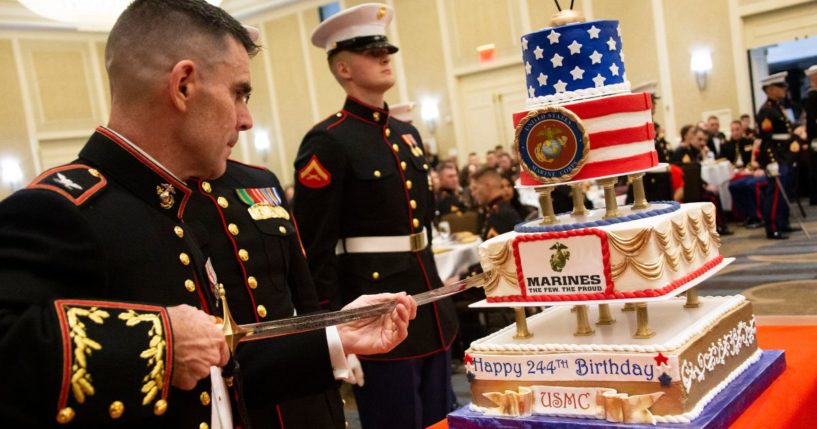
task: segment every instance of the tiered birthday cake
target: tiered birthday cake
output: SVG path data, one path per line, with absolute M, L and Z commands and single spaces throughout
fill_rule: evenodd
M 648 94 L 630 94 L 624 71 L 619 24 L 615 21 L 583 22 L 573 14 L 557 15 L 556 25 L 522 37 L 523 61 L 527 77 L 528 111 L 514 115 L 517 151 L 523 170 L 521 185 L 534 187 L 540 194 L 543 218 L 516 226 L 514 231 L 490 239 L 480 246 L 481 265 L 486 273 L 486 305 L 525 306 L 540 304 L 554 306 L 529 318 L 517 308 L 517 324 L 472 343 L 464 359 L 473 399 L 468 412 L 495 418 L 538 416 L 595 419 L 626 423 L 691 422 L 714 397 L 762 356 L 755 340 L 755 323 L 750 303 L 741 296 L 700 298 L 690 289 L 686 298 L 674 297 L 726 265 L 718 250 L 720 243 L 715 226 L 715 207 L 710 203 L 646 202 L 639 174 L 657 165 Z M 598 179 L 605 189 L 606 208 L 553 215 L 549 186 L 573 182 L 575 194 L 582 191 L 574 183 Z M 635 204 L 617 208 L 613 185 L 619 175 L 628 175 L 634 185 Z

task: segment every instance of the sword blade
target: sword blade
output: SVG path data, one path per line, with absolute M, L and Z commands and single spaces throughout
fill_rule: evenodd
M 237 325 L 237 336 L 240 342 L 271 338 L 322 329 L 327 327 L 380 316 L 387 314 L 393 311 L 397 304 L 394 301 L 332 312 L 302 316 L 272 321 L 249 324 Z M 449 285 L 427 291 L 412 296 L 418 305 L 424 305 L 456 294 L 473 287 L 482 287 L 487 274 L 482 273 Z

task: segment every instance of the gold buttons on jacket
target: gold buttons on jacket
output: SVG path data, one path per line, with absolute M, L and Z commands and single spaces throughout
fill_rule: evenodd
M 249 254 L 247 250 L 243 249 L 241 249 L 238 251 L 238 255 L 241 260 L 246 262 L 249 258 Z
M 162 399 L 160 399 L 154 404 L 154 408 L 153 411 L 155 415 L 160 416 L 164 414 L 166 412 L 168 405 L 166 401 Z
M 385 131 L 385 136 L 388 137 L 390 136 L 391 132 L 389 128 L 386 128 Z
M 256 289 L 258 285 L 256 278 L 252 276 L 249 276 L 247 279 L 247 283 L 250 288 L 252 289 Z
M 400 166 L 401 164 L 401 169 L 404 171 L 408 170 L 407 169 L 407 163 L 405 161 L 401 161 Z
M 372 279 L 374 280 L 378 280 L 380 277 L 380 273 L 378 272 L 373 272 L 372 275 Z
M 220 207 L 225 208 L 229 207 L 229 203 L 226 198 L 222 197 L 218 197 L 217 199 L 217 203 Z
M 420 225 L 420 221 L 418 219 L 414 218 L 412 221 L 412 224 L 414 228 L 418 228 Z
M 233 236 L 237 236 L 239 233 L 239 229 L 236 224 L 232 223 L 231 222 L 228 226 L 228 230 Z
M 414 199 L 410 200 L 410 205 L 412 209 L 416 209 L 417 208 L 417 204 L 416 200 L 412 200 Z
M 199 426 L 199 429 L 209 429 L 209 425 L 205 422 L 201 422 Z
M 394 152 L 398 152 L 399 151 L 399 147 L 396 143 L 392 145 L 392 148 Z
M 175 226 L 174 229 L 174 233 L 180 238 L 182 238 L 184 236 L 184 232 L 183 228 L 179 226 Z
M 337 112 L 336 115 L 336 117 L 341 117 L 342 115 L 342 113 L 341 112 Z
M 99 178 L 100 176 L 100 172 L 99 174 L 98 170 L 91 168 L 88 169 L 89 174 L 90 174 L 95 177 Z
M 374 112 L 373 111 L 372 116 L 375 122 L 380 120 L 380 113 L 378 112 Z
M 66 424 L 71 422 L 75 416 L 74 410 L 70 407 L 65 407 L 58 412 L 56 419 L 58 423 L 62 424 Z
M 429 169 L 429 165 L 426 163 L 424 163 L 423 166 L 424 170 L 428 171 Z
M 210 404 L 211 400 L 210 401 L 210 396 L 207 391 L 202 391 L 200 395 L 200 400 L 202 405 L 207 406 Z
M 373 174 L 375 178 L 380 178 L 381 176 L 381 174 L 380 170 L 374 170 Z
M 287 232 L 287 230 L 285 226 L 279 226 L 279 232 L 282 234 L 286 234 Z
M 179 256 L 179 259 L 182 264 L 186 266 L 189 265 L 190 261 L 190 259 L 188 255 L 186 253 L 182 252 Z
M 109 414 L 112 419 L 117 419 L 121 417 L 125 410 L 124 404 L 120 401 L 114 401 L 109 407 Z
M 204 191 L 204 192 L 209 193 L 212 191 L 212 188 L 209 182 L 205 181 L 204 180 L 201 184 L 201 186 Z
M 264 305 L 258 305 L 257 308 L 257 313 L 261 318 L 265 318 L 267 315 L 267 310 Z
M 413 185 L 413 184 L 411 180 L 407 180 L 406 179 L 405 186 L 407 190 L 411 190 Z
M 184 283 L 185 289 L 190 292 L 194 292 L 196 289 L 195 282 L 194 284 L 193 280 L 187 279 Z

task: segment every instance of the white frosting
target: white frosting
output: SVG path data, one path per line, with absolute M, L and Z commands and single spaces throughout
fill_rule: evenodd
M 705 333 L 725 315 L 746 301 L 743 295 L 718 297 L 701 297 L 699 308 L 683 309 L 684 298 L 678 298 L 649 304 L 650 316 L 650 326 L 657 333 L 653 338 L 646 340 L 633 339 L 632 334 L 636 327 L 635 312 L 620 312 L 622 304 L 610 303 L 611 312 L 618 321 L 610 326 L 596 326 L 594 335 L 581 337 L 574 336 L 568 327 L 575 326 L 575 315 L 568 306 L 555 306 L 528 318 L 528 326 L 534 337 L 523 339 L 513 339 L 516 332 L 516 325 L 511 325 L 487 337 L 472 342 L 469 353 L 484 352 L 634 352 L 645 353 L 672 352 Z M 589 316 L 591 321 L 597 320 L 597 306 L 589 306 Z M 541 343 L 541 338 L 544 334 L 550 342 Z
M 625 292 L 660 289 L 668 286 L 675 281 L 685 278 L 719 255 L 717 244 L 710 230 L 704 221 L 707 216 L 714 220 L 714 206 L 710 203 L 691 203 L 682 205 L 677 211 L 652 217 L 591 228 L 608 235 L 609 267 L 623 266 L 623 270 L 613 274 L 614 292 Z M 520 286 L 515 281 L 517 270 L 515 258 L 511 256 L 502 261 L 492 260 L 492 255 L 501 255 L 519 236 L 532 234 L 512 231 L 485 241 L 479 248 L 481 264 L 485 271 L 497 270 L 503 274 L 495 286 L 486 289 L 486 294 L 489 298 L 510 296 L 522 299 Z M 565 270 L 575 264 L 580 268 L 592 258 L 600 258 L 602 251 L 600 244 L 585 243 L 580 246 L 593 245 L 588 249 L 581 249 L 576 237 L 539 239 L 554 245 L 557 241 L 568 246 L 569 251 L 583 256 L 569 259 L 565 266 Z M 615 248 L 610 240 L 626 241 L 649 229 L 652 235 L 634 257 L 626 255 Z M 536 264 L 525 261 L 523 272 L 535 264 L 534 270 L 547 271 L 553 276 L 560 276 L 550 267 L 549 259 L 554 250 L 547 250 Z M 589 216 L 576 218 L 567 215 L 559 217 L 560 223 L 589 222 L 603 216 L 605 210 L 593 210 Z M 659 264 L 658 278 L 648 278 L 642 275 L 634 262 L 646 266 Z M 670 250 L 665 252 L 654 233 L 669 234 Z M 679 224 L 685 233 L 684 237 L 676 237 L 670 229 Z M 699 235 L 694 234 L 691 222 L 699 222 Z M 677 257 L 677 266 L 670 265 L 668 256 Z M 621 208 L 622 213 L 627 214 L 632 211 L 628 208 Z M 535 226 L 535 221 L 525 226 Z M 648 144 L 651 151 L 654 142 Z M 688 260 L 684 255 L 684 248 L 687 252 Z
M 607 131 L 637 127 L 642 127 L 649 123 L 652 123 L 652 116 L 650 108 L 645 110 L 634 112 L 623 112 L 592 118 L 582 119 L 582 123 L 587 133 L 589 134 Z
M 662 373 L 666 373 L 674 379 L 678 379 L 680 375 L 677 356 L 668 356 L 668 364 L 657 365 L 655 355 L 631 353 L 627 354 L 591 353 L 581 353 L 511 355 L 509 354 L 471 354 L 471 361 L 465 368 L 479 380 L 538 381 L 606 381 L 639 382 L 657 382 Z
M 699 416 L 705 407 L 736 378 L 752 365 L 760 359 L 763 350 L 758 350 L 728 375 L 727 377 L 700 399 L 694 408 L 688 412 L 677 415 L 654 415 L 655 421 L 659 423 L 676 423 L 687 424 Z M 471 411 L 485 414 L 490 409 L 479 406 L 471 402 L 468 407 Z M 587 418 L 586 419 L 596 418 L 594 416 L 584 415 L 564 415 L 554 414 L 553 417 Z
M 654 151 L 654 140 L 647 140 L 645 141 L 615 145 L 591 150 L 587 159 L 587 163 L 592 163 L 629 157 L 639 155 L 653 151 Z
M 727 377 L 700 399 L 694 408 L 688 412 L 678 415 L 671 415 L 655 416 L 656 421 L 660 423 L 689 423 L 700 415 L 706 405 L 710 402 L 736 378 L 742 374 L 748 368 L 759 360 L 763 351 L 759 349 L 751 356 L 728 375 Z
M 705 352 L 698 353 L 695 363 L 685 360 L 681 363 L 681 379 L 686 393 L 690 391 L 694 381 L 700 383 L 706 380 L 706 374 L 716 371 L 718 366 L 726 365 L 727 358 L 739 355 L 743 348 L 755 344 L 756 331 L 754 318 L 748 323 L 742 321 L 723 336 L 710 344 Z
M 533 109 L 555 104 L 568 104 L 572 102 L 602 97 L 622 93 L 629 93 L 631 86 L 629 80 L 621 83 L 594 88 L 589 88 L 543 96 L 532 98 L 528 98 L 526 102 L 526 108 Z

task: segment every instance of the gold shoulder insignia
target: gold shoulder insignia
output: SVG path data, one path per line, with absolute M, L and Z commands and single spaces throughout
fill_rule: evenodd
M 103 175 L 95 169 L 85 165 L 79 164 L 71 164 L 53 168 L 42 173 L 27 186 L 28 189 L 42 189 L 55 192 L 63 196 L 76 205 L 81 205 L 107 185 L 107 181 Z

